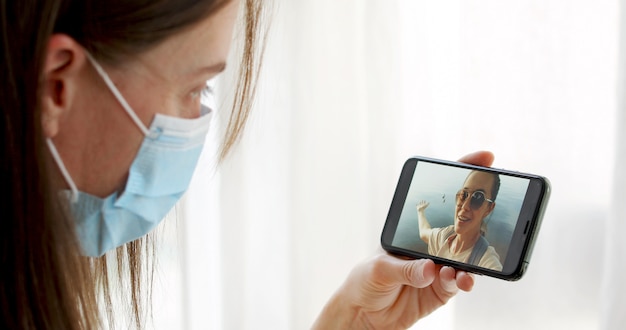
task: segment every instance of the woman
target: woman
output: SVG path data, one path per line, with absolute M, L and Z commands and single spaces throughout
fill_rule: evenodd
M 101 308 L 108 312 L 109 323 L 114 324 L 111 297 L 113 290 L 125 294 L 125 286 L 110 284 L 118 278 L 127 278 L 133 317 L 138 328 L 143 327 L 141 297 L 150 297 L 149 288 L 142 285 L 142 277 L 150 278 L 152 250 L 149 233 L 185 190 L 196 162 L 212 111 L 200 105 L 207 83 L 224 69 L 239 8 L 243 8 L 244 48 L 234 109 L 222 143 L 221 158 L 225 157 L 241 135 L 251 103 L 258 66 L 257 58 L 263 12 L 260 0 L 107 0 L 38 0 L 26 1 L 0 0 L 0 16 L 3 60 L 0 66 L 4 83 L 0 93 L 2 149 L 2 179 L 7 193 L 2 201 L 3 215 L 0 252 L 5 270 L 0 273 L 2 328 L 92 329 L 102 327 Z M 357 266 L 321 313 L 314 328 L 406 328 L 447 301 L 460 289 L 471 290 L 473 277 L 426 260 L 408 261 L 381 254 Z M 461 160 L 489 167 L 493 159 L 491 153 L 477 153 Z
M 424 212 L 430 204 L 421 200 L 416 207 L 417 209 L 420 237 L 428 246 L 428 254 L 458 261 L 464 262 L 499 271 L 503 270 L 499 256 L 495 250 L 484 237 L 486 230 L 484 219 L 493 212 L 496 205 L 496 200 L 500 185 L 500 179 L 498 174 L 479 171 L 471 171 L 466 178 L 461 188 L 456 195 L 456 204 L 453 224 L 449 226 L 440 228 L 432 228 Z

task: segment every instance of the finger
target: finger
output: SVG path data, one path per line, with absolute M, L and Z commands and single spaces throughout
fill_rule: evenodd
M 422 288 L 432 284 L 436 276 L 436 267 L 433 261 L 427 259 L 411 260 L 404 260 L 388 255 L 381 255 L 376 260 L 374 265 L 373 278 L 374 281 L 386 287 L 400 285 L 408 285 L 418 288 Z
M 458 160 L 461 162 L 476 165 L 488 167 L 492 165 L 495 157 L 492 152 L 486 151 L 478 151 L 473 153 L 465 155 Z
M 440 279 L 441 287 L 444 292 L 443 293 L 449 296 L 451 296 L 458 292 L 458 289 L 456 277 L 456 271 L 451 267 L 445 266 L 440 269 Z
M 457 287 L 461 290 L 468 292 L 472 290 L 474 283 L 474 275 L 463 271 L 458 271 L 456 274 L 456 281 Z

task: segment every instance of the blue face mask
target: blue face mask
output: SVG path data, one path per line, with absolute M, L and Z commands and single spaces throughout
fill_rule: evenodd
M 187 189 L 196 166 L 210 125 L 211 110 L 203 106 L 201 116 L 196 119 L 186 119 L 156 114 L 149 128 L 145 127 L 116 88 L 106 73 L 92 57 L 88 58 L 122 106 L 145 135 L 143 142 L 129 170 L 129 175 L 123 192 L 113 194 L 105 198 L 100 198 L 78 190 L 51 140 L 47 140 L 50 151 L 70 188 L 61 192 L 68 199 L 71 212 L 76 222 L 78 237 L 82 246 L 84 255 L 96 257 L 101 256 L 108 251 L 141 237 L 153 230 L 174 206 Z

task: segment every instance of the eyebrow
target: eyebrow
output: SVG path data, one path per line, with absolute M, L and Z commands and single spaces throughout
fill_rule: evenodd
M 474 190 L 471 192 L 476 192 L 480 191 L 481 192 L 486 193 L 486 190 L 481 188 Z M 468 188 L 467 187 L 463 187 L 462 190 L 470 192 L 471 190 Z
M 223 72 L 226 68 L 226 62 L 219 62 L 218 63 L 208 66 L 199 68 L 199 69 L 194 71 L 191 75 L 211 74 L 215 74 Z

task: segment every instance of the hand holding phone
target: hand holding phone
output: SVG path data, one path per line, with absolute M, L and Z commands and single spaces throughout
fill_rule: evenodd
M 536 175 L 423 157 L 412 157 L 405 162 L 381 238 L 382 247 L 389 252 L 414 258 L 429 258 L 436 262 L 471 272 L 508 280 L 517 280 L 522 277 L 529 262 L 533 246 L 550 193 L 550 182 L 544 177 Z
M 314 324 L 313 329 L 342 328 L 373 328 L 377 329 L 400 328 L 407 328 L 421 318 L 430 314 L 444 304 L 461 290 L 470 291 L 474 284 L 474 277 L 464 271 L 457 271 L 450 267 L 437 267 L 432 260 L 412 260 L 405 258 L 397 258 L 387 253 L 382 253 L 359 264 L 350 273 L 346 280 L 333 295 Z M 490 166 L 494 156 L 489 152 L 481 151 L 461 158 L 463 162 Z

